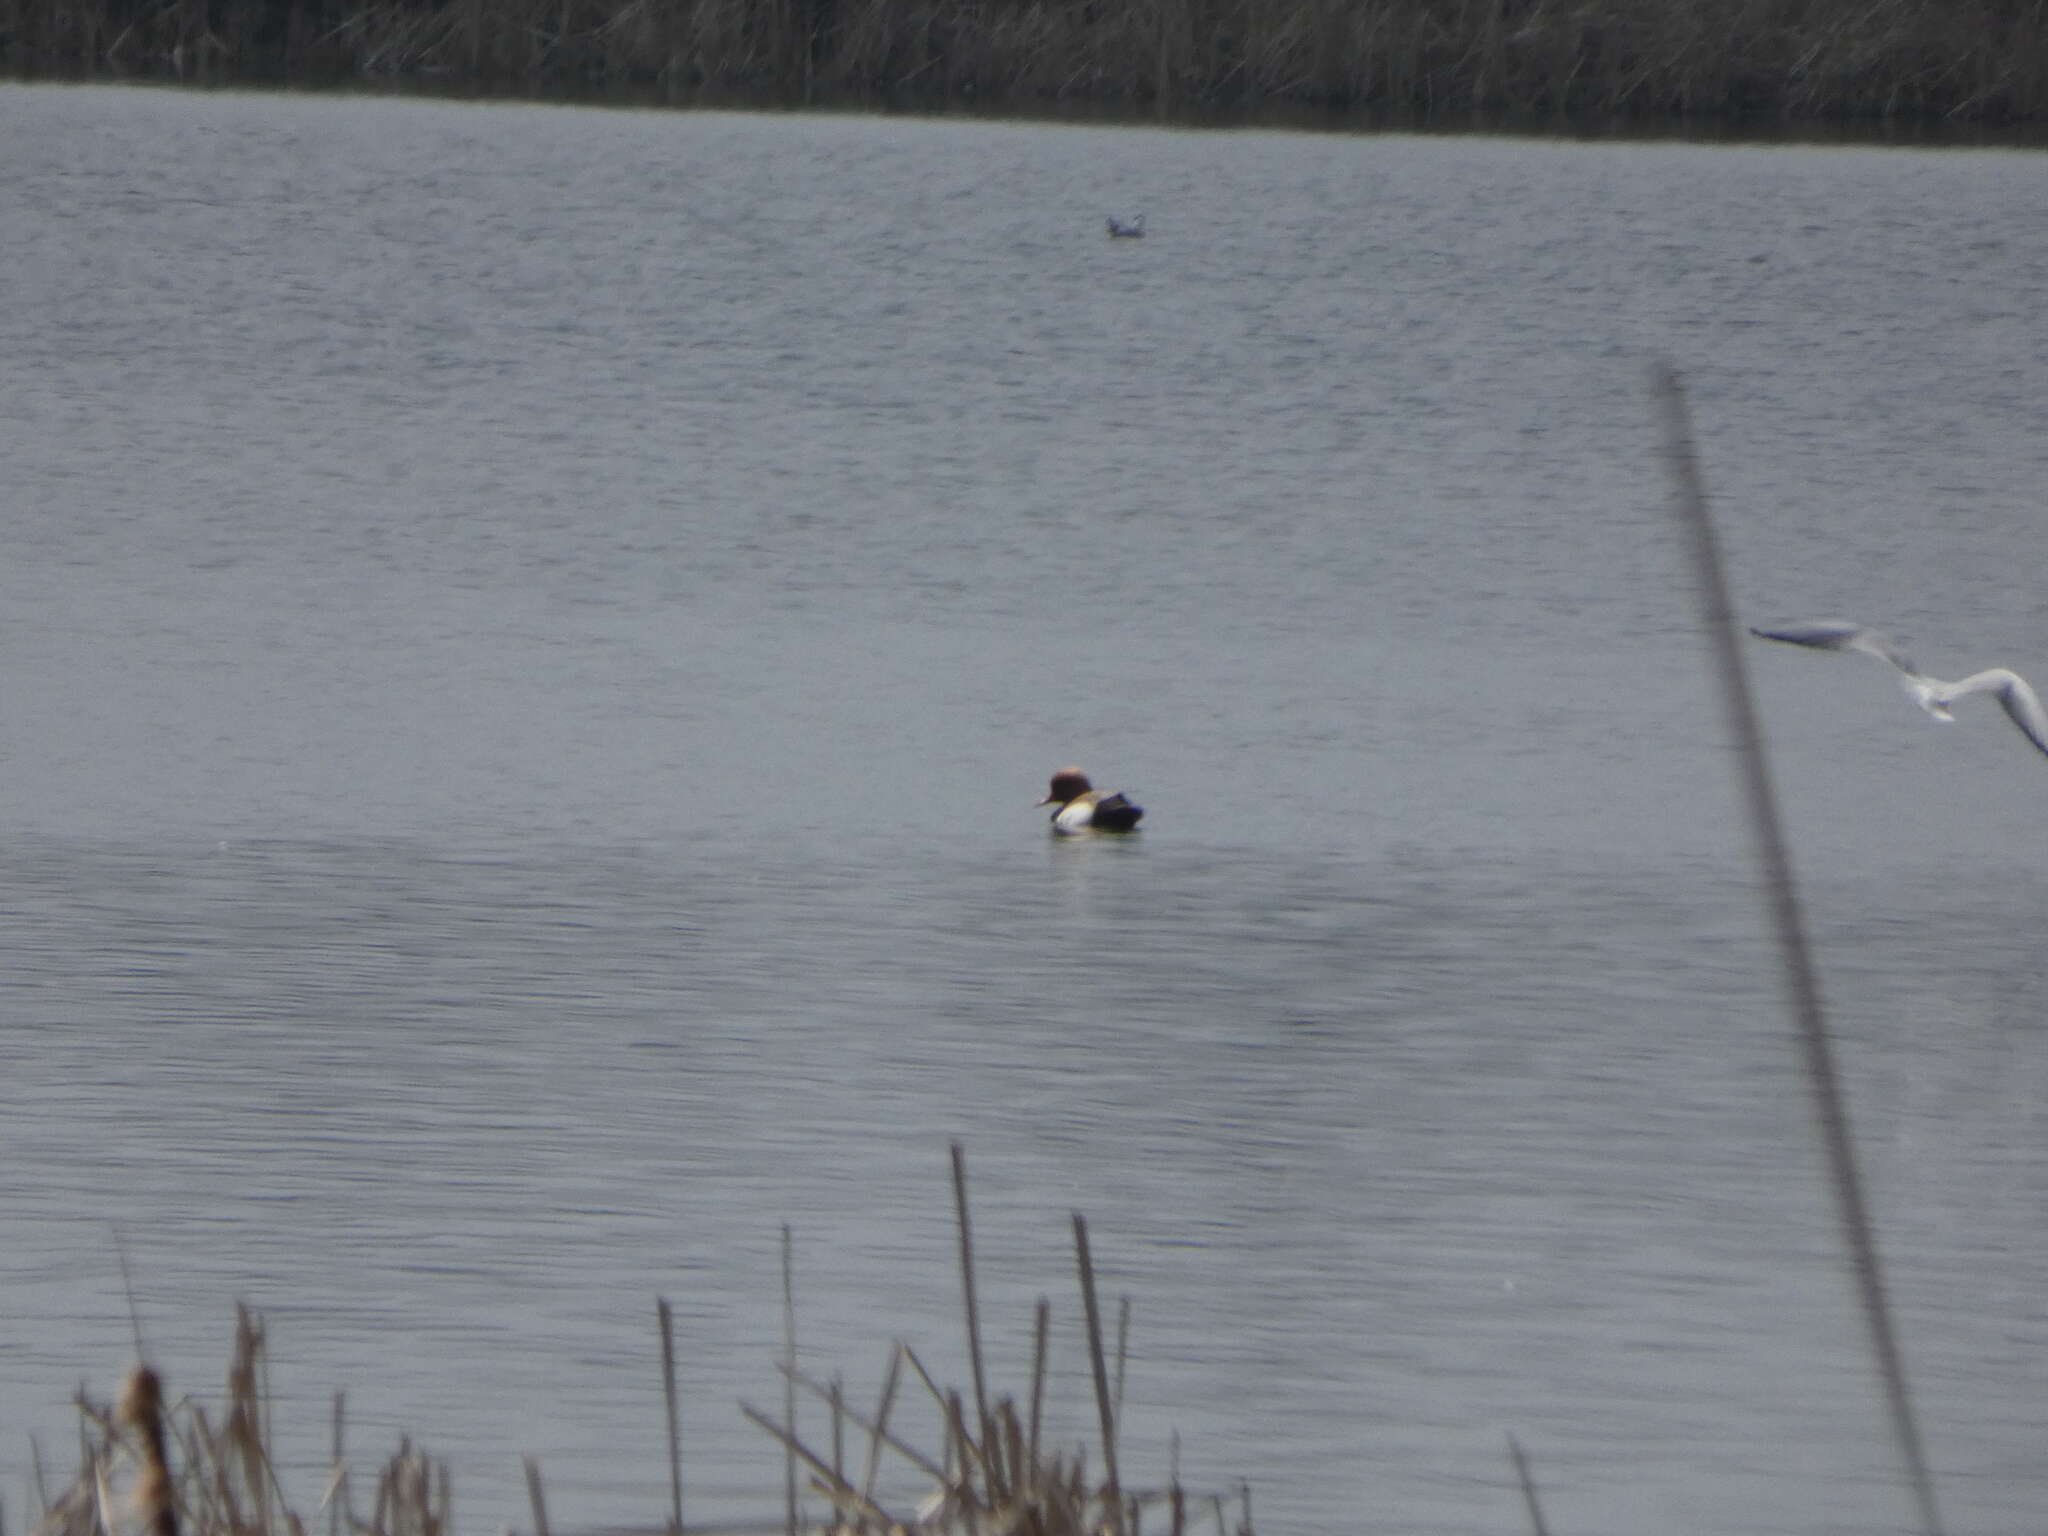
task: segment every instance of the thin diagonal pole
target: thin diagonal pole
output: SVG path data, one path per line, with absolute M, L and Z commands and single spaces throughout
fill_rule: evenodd
M 1921 1528 L 1931 1536 L 1941 1536 L 1943 1529 L 1908 1387 L 1829 1034 L 1739 637 L 1718 540 L 1696 454 L 1682 381 L 1670 363 L 1660 363 L 1652 369 L 1652 383 L 1664 430 L 1664 452 L 1672 480 L 1674 507 L 1686 534 L 1692 572 L 1712 650 L 1728 728 L 1735 740 L 1742 790 L 1755 853 L 1764 874 L 1770 919 L 1777 937 L 1784 980 L 1794 1017 L 1812 1106 L 1826 1152 L 1842 1239 L 1851 1261 L 1862 1310 L 1888 1402 L 1892 1427 L 1919 1509 Z

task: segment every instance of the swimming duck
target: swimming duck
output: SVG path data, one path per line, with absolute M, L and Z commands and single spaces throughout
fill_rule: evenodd
M 1141 212 L 1128 222 L 1119 220 L 1114 214 L 1107 218 L 1107 232 L 1110 238 L 1123 238 L 1128 239 L 1143 238 L 1145 232 L 1144 225 L 1144 216 Z
M 1071 835 L 1088 831 L 1127 832 L 1134 830 L 1143 814 L 1142 808 L 1132 803 L 1121 793 L 1105 793 L 1093 789 L 1087 775 L 1077 767 L 1064 767 L 1051 777 L 1048 796 L 1038 804 L 1059 806 L 1050 819 L 1056 834 Z

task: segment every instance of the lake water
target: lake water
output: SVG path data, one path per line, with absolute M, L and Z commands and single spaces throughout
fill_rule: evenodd
M 1022 1390 L 1033 1298 L 1055 1299 L 1053 1425 L 1076 1440 L 1093 1427 L 1067 1216 L 1086 1212 L 1106 1292 L 1133 1298 L 1126 1478 L 1158 1479 L 1175 1430 L 1191 1485 L 1253 1484 L 1264 1531 L 1525 1529 L 1502 1436 L 1522 1437 L 1560 1531 L 1864 1532 L 1907 1527 L 1750 874 L 1643 382 L 1653 356 L 1683 367 L 1745 620 L 1847 615 L 1883 626 L 1941 676 L 2004 661 L 2047 681 L 2048 159 L 2032 154 L 1222 133 L 13 87 L 0 89 L 0 628 L 6 751 L 0 783 L 0 1473 L 19 1521 L 33 1433 L 61 1463 L 78 1381 L 109 1391 L 134 1348 L 113 1233 L 126 1237 L 141 1322 L 174 1390 L 216 1394 L 239 1297 L 268 1316 L 288 1483 L 316 1503 L 329 1392 L 346 1387 L 359 1462 L 409 1433 L 451 1461 L 465 1531 L 526 1522 L 517 1457 L 539 1455 L 558 1528 L 661 1520 L 667 1505 L 653 1299 L 678 1306 L 689 1515 L 777 1516 L 781 1457 L 734 1404 L 779 1405 L 780 1225 L 792 1226 L 804 1363 L 870 1401 L 895 1336 L 964 1383 L 945 1148 L 967 1147 L 997 1385 Z M 2048 1033 L 2041 1003 L 2048 768 L 1985 700 L 1935 727 L 1868 661 L 1759 646 L 1753 656 L 1931 1457 L 1955 1529 L 2032 1536 L 2048 1503 Z M 1054 843 L 1033 803 L 1069 760 L 1148 806 L 1138 838 Z M 1103 218 L 1142 211 L 1149 238 L 1109 242 Z

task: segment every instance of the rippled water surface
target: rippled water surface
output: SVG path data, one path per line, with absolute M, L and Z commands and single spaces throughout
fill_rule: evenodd
M 525 1521 L 518 1455 L 540 1455 L 557 1526 L 659 1521 L 667 1507 L 653 1298 L 678 1306 L 689 1511 L 774 1517 L 781 1459 L 733 1402 L 776 1404 L 780 1226 L 792 1226 L 805 1365 L 868 1399 L 898 1335 L 964 1382 L 945 1155 L 966 1144 L 998 1382 L 1021 1389 L 1034 1297 L 1054 1297 L 1054 1427 L 1091 1431 L 1067 1217 L 1085 1211 L 1107 1289 L 1133 1298 L 1126 1469 L 1220 1488 L 1250 1477 L 1266 1531 L 1518 1529 L 1502 1432 L 1527 1444 L 1559 1530 L 1814 1533 L 1905 1528 L 1746 863 L 1642 387 L 1647 357 L 1682 363 L 1745 618 L 1863 617 L 1950 677 L 1997 660 L 2046 678 L 2048 162 L 2037 155 L 1176 132 L 9 87 L 0 91 L 0 687 L 6 731 L 0 790 L 0 1470 L 22 1510 L 30 1434 L 61 1447 L 77 1381 L 109 1388 L 133 1351 L 113 1232 L 125 1235 L 142 1324 L 175 1389 L 214 1391 L 239 1297 L 269 1317 L 288 1479 L 316 1501 L 329 1391 L 345 1386 L 360 1460 L 409 1432 L 452 1461 L 464 1530 Z M 2048 768 L 1985 702 L 1936 728 L 1865 660 L 1758 649 L 1757 671 L 1932 1457 L 1958 1529 L 2031 1536 L 2047 1503 L 2048 1047 L 2040 993 Z M 1068 760 L 1149 807 L 1136 839 L 1053 844 L 1031 803 Z M 1106 241 L 1103 216 L 1143 211 L 1148 239 Z

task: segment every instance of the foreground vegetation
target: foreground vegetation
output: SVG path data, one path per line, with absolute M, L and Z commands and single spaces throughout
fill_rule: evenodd
M 927 102 L 1084 100 L 1159 111 L 1288 102 L 1406 114 L 1464 113 L 1931 118 L 2002 122 L 2048 117 L 2048 10 L 2034 0 L 0 0 L 0 69 L 19 74 L 167 74 L 189 79 L 311 83 L 402 78 L 493 90 L 640 89 L 683 100 L 722 89 L 769 93 L 792 102 L 852 96 L 912 96 Z
M 694 1536 L 755 1536 L 814 1529 L 800 1510 L 800 1481 L 827 1505 L 833 1536 L 933 1536 L 1138 1536 L 1147 1525 L 1171 1535 L 1252 1536 L 1249 1494 L 1195 1498 L 1181 1487 L 1176 1468 L 1151 1488 L 1135 1485 L 1118 1463 L 1127 1312 L 1107 1349 L 1084 1221 L 1074 1216 L 1074 1240 L 1100 1435 L 1092 1444 L 1058 1445 L 1042 1431 L 1050 1307 L 1038 1302 L 1032 1371 L 1022 1399 L 990 1393 L 981 1343 L 964 1164 L 955 1146 L 953 1168 L 972 1393 L 941 1388 L 909 1346 L 893 1347 L 878 1403 L 870 1415 L 849 1406 L 839 1383 L 819 1384 L 796 1369 L 788 1230 L 784 1234 L 784 1350 L 781 1418 L 743 1404 L 740 1410 L 784 1448 L 781 1520 L 742 1527 L 687 1526 Z M 300 1536 L 324 1527 L 330 1536 L 448 1536 L 453 1526 L 450 1470 L 403 1440 L 364 1490 L 347 1454 L 343 1398 L 334 1400 L 331 1462 L 318 1504 L 304 1511 L 286 1495 L 273 1451 L 264 1326 L 245 1308 L 240 1308 L 225 1398 L 214 1413 L 192 1397 L 171 1401 L 156 1370 L 138 1365 L 111 1407 L 79 1393 L 81 1464 L 67 1488 L 52 1494 L 37 1455 L 35 1536 Z M 664 1301 L 658 1306 L 672 1499 L 663 1519 L 615 1536 L 683 1536 L 685 1526 L 671 1311 Z M 907 1469 L 932 1492 L 915 1510 L 885 1508 L 880 1478 L 888 1463 Z M 541 1465 L 530 1457 L 525 1467 L 533 1536 L 551 1536 Z M 906 1395 L 929 1399 L 916 1417 L 938 1423 L 923 1449 L 901 1427 L 899 1387 L 911 1382 Z M 799 1390 L 825 1404 L 827 1428 L 811 1444 L 797 1432 Z

